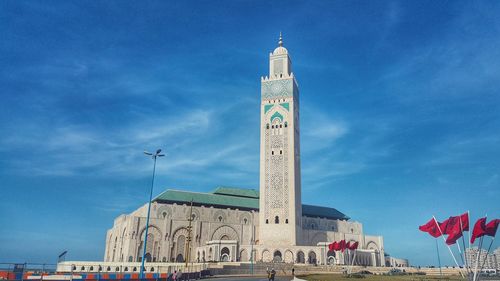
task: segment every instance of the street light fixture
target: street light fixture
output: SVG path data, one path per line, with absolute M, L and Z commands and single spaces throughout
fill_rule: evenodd
M 154 161 L 153 171 L 152 178 L 150 193 L 146 223 L 146 228 L 144 238 L 144 242 L 143 253 L 141 263 L 140 273 L 139 278 L 142 279 L 144 278 L 144 267 L 146 251 L 147 243 L 147 239 L 149 226 L 149 222 L 151 205 L 153 190 L 155 174 L 156 162 L 157 158 L 165 156 L 165 154 L 161 154 L 161 149 L 157 149 L 157 150 L 154 154 L 146 151 L 144 151 L 144 154 L 150 156 Z

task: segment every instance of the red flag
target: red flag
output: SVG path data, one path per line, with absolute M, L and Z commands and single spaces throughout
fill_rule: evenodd
M 358 242 L 354 242 L 354 243 L 350 245 L 349 249 L 352 250 L 356 250 L 358 246 L 359 243 Z
M 459 216 L 453 217 L 452 217 L 448 220 L 445 231 L 448 235 L 446 242 L 449 245 L 455 244 L 458 239 L 463 236 L 463 231 L 468 231 L 469 229 L 469 217 L 467 212 Z M 452 225 L 451 221 L 453 220 L 453 222 L 459 222 L 456 224 Z
M 468 221 L 468 213 L 464 213 L 463 215 L 451 217 L 445 221 L 440 225 L 443 234 L 448 234 L 448 236 L 446 240 L 446 244 L 450 245 L 455 244 L 458 239 L 463 236 L 463 231 L 469 228 Z
M 335 250 L 335 249 L 337 242 L 334 242 L 328 245 L 330 251 Z
M 468 212 L 465 213 L 460 216 L 462 230 L 465 231 L 469 231 L 469 216 Z
M 462 237 L 463 233 L 460 229 L 460 227 L 461 226 L 457 225 L 448 233 L 448 236 L 446 240 L 446 244 L 450 245 L 455 244 L 457 240 L 461 237 Z
M 333 250 L 337 251 L 341 250 L 340 249 L 339 245 L 340 246 L 339 242 L 334 242 L 333 245 L 334 243 L 333 248 Z
M 447 235 L 453 234 L 458 231 L 460 231 L 460 216 L 451 216 L 446 220 L 441 223 L 440 224 L 440 228 L 443 234 L 449 234 Z
M 343 252 L 345 251 L 346 247 L 346 242 L 345 240 L 341 240 L 339 244 L 339 250 Z
M 436 220 L 433 218 L 430 220 L 425 224 L 421 226 L 419 226 L 419 230 L 429 233 L 432 236 L 436 238 L 442 235 Z
M 350 241 L 348 242 L 347 243 L 345 246 L 346 249 L 350 249 L 351 246 Z
M 485 235 L 491 236 L 494 237 L 496 233 L 498 226 L 500 223 L 500 219 L 495 219 L 486 224 L 485 229 Z
M 471 243 L 474 243 L 475 239 L 485 235 L 486 234 L 485 229 L 486 231 L 486 217 L 485 217 L 477 220 L 474 226 L 473 231 L 471 238 Z

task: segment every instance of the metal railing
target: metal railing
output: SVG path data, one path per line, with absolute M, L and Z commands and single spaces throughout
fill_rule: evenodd
M 58 264 L 40 263 L 30 263 L 24 262 L 26 263 L 0 263 L 0 271 L 6 271 L 20 273 L 30 272 L 35 273 L 45 273 L 50 274 L 55 273 L 57 265 Z

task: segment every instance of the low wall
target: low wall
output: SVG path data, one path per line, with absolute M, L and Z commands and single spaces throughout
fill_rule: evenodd
M 205 263 L 189 263 L 187 268 L 184 263 L 151 263 L 149 262 L 145 264 L 145 273 L 171 273 L 175 271 L 188 272 L 200 272 L 209 268 L 211 275 L 266 275 L 267 269 L 273 268 L 277 271 L 278 275 L 290 275 L 293 267 L 296 275 L 301 274 L 325 273 L 342 274 L 348 270 L 350 266 L 334 265 L 320 265 L 298 264 L 276 263 L 265 263 L 259 262 L 252 264 L 248 262 Z M 77 262 L 68 261 L 57 264 L 57 272 L 66 273 L 82 273 L 103 274 L 108 273 L 131 274 L 139 274 L 141 263 L 135 262 L 125 262 L 121 263 L 115 262 L 93 262 L 79 261 Z M 427 275 L 440 275 L 439 268 L 396 267 L 396 269 L 410 273 L 424 272 Z M 374 267 L 354 266 L 350 271 L 354 273 L 365 270 L 375 274 L 383 274 L 387 273 L 394 268 L 388 267 Z M 442 275 L 460 275 L 459 268 L 442 268 Z
M 295 275 L 316 274 L 342 274 L 348 271 L 348 270 L 354 273 L 366 270 L 374 274 L 386 274 L 395 268 L 389 267 L 376 267 L 354 266 L 351 268 L 348 266 L 341 266 L 337 265 L 331 266 L 318 265 L 318 266 L 302 264 L 270 263 L 263 263 L 255 263 L 253 266 L 249 263 L 227 263 L 223 265 L 219 264 L 210 264 L 209 269 L 212 275 L 248 275 L 252 274 L 257 275 L 266 275 L 267 269 L 274 268 L 278 275 L 291 275 L 292 269 L 293 267 L 295 270 Z M 409 273 L 414 274 L 419 272 L 427 275 L 436 276 L 441 275 L 439 268 L 420 268 L 408 267 L 398 267 L 395 269 Z M 442 268 L 442 275 L 460 275 L 460 272 L 458 268 Z
M 108 273 L 135 274 L 140 272 L 141 262 L 103 262 L 81 261 L 65 261 L 57 264 L 56 271 L 62 273 L 92 273 L 96 274 L 101 273 L 101 274 Z M 188 272 L 199 272 L 207 268 L 209 264 L 197 263 L 188 263 L 187 268 L 185 263 L 175 263 L 153 262 L 147 262 L 144 266 L 145 268 L 144 273 L 170 273 L 175 271 Z

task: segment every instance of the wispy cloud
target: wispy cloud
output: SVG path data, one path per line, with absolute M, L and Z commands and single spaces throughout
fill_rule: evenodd
M 69 125 L 63 127 L 33 129 L 27 132 L 20 131 L 2 140 L 3 147 L 20 151 L 24 148 L 28 151 L 36 148 L 37 155 L 43 153 L 45 157 L 38 159 L 34 159 L 32 164 L 39 167 L 33 170 L 36 174 L 52 174 L 56 175 L 71 174 L 82 168 L 88 168 L 92 166 L 99 169 L 98 173 L 106 173 L 123 169 L 123 164 L 130 165 L 129 169 L 124 169 L 123 172 L 136 169 L 134 163 L 136 156 L 131 159 L 126 155 L 134 149 L 148 148 L 152 143 L 165 142 L 185 137 L 196 137 L 204 134 L 209 126 L 211 118 L 209 111 L 191 111 L 179 116 L 173 116 L 157 117 L 151 120 L 136 122 L 127 127 L 110 130 L 104 130 L 87 126 Z M 30 158 L 30 154 L 21 154 L 20 159 Z M 26 169 L 24 164 L 22 169 Z M 45 141 L 40 142 L 41 138 Z
M 302 150 L 306 153 L 324 149 L 330 147 L 335 142 L 347 134 L 349 129 L 347 124 L 344 120 L 335 119 L 326 113 L 319 110 L 308 109 L 306 108 L 302 116 L 306 116 L 301 125 L 303 145 Z
M 475 26 L 470 21 L 478 16 L 472 13 L 466 13 L 454 20 L 458 22 L 468 22 L 470 29 L 466 31 L 458 30 L 452 30 L 437 40 L 411 49 L 403 56 L 388 68 L 387 72 L 381 76 L 380 83 L 387 85 L 389 92 L 393 93 L 396 98 L 408 102 L 415 102 L 423 99 L 440 100 L 484 97 L 498 94 L 500 69 L 493 61 L 500 56 L 500 51 L 496 46 L 500 43 L 500 39 L 491 32 Z

